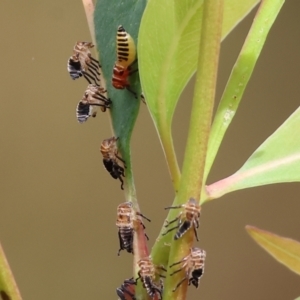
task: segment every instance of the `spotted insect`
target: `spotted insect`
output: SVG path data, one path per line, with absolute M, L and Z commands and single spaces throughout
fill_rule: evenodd
M 136 300 L 135 293 L 135 289 L 136 281 L 132 278 L 128 279 L 126 279 L 120 287 L 116 289 L 117 294 L 120 300 Z
M 123 191 L 123 185 L 124 183 L 122 177 L 125 177 L 124 170 L 125 167 L 126 169 L 126 165 L 125 161 L 118 155 L 117 140 L 119 139 L 115 137 L 111 137 L 113 138 L 105 139 L 101 144 L 100 151 L 101 151 L 103 158 L 103 162 L 104 166 L 114 179 L 119 179 L 121 182 L 121 188 Z M 121 161 L 123 163 L 124 167 L 120 166 L 117 161 Z
M 126 88 L 128 90 L 137 98 L 136 93 L 130 88 L 130 84 L 128 80 L 129 76 L 137 71 L 138 69 L 132 70 L 132 65 L 136 60 L 136 49 L 134 41 L 132 37 L 127 33 L 121 24 L 118 28 L 116 41 L 117 49 L 117 61 L 116 61 L 113 69 L 112 84 L 116 89 L 122 89 Z
M 139 212 L 136 212 L 133 207 L 132 202 L 126 202 L 119 205 L 117 209 L 117 218 L 116 225 L 119 229 L 118 233 L 120 245 L 120 250 L 119 248 L 118 255 L 120 255 L 121 250 L 125 250 L 129 253 L 133 253 L 133 248 L 134 230 L 136 230 L 137 226 L 140 225 L 145 229 L 143 222 L 135 216 L 141 217 L 145 219 L 150 222 L 150 219 L 149 219 Z M 145 233 L 145 235 L 148 240 L 148 237 Z
M 139 270 L 138 273 L 139 278 L 136 278 L 136 282 L 140 279 L 142 283 L 144 288 L 146 289 L 147 293 L 152 299 L 157 295 L 159 296 L 159 299 L 162 299 L 163 289 L 163 281 L 160 279 L 166 277 L 159 272 L 160 271 L 168 271 L 162 266 L 155 266 L 152 261 L 151 257 L 150 256 L 139 260 L 138 263 Z M 156 281 L 157 276 L 159 278 L 159 282 Z
M 197 203 L 195 199 L 194 198 L 190 198 L 188 202 L 185 204 L 177 206 L 173 206 L 165 208 L 166 209 L 173 209 L 184 208 L 184 210 L 180 212 L 178 216 L 174 219 L 166 224 L 165 227 L 167 227 L 171 224 L 177 221 L 177 225 L 167 230 L 163 235 L 166 235 L 167 233 L 176 229 L 178 229 L 174 237 L 174 240 L 178 240 L 181 237 L 191 228 L 193 228 L 195 236 L 198 242 L 197 228 L 199 227 L 199 222 L 201 207 Z
M 95 46 L 90 42 L 77 42 L 73 49 L 73 55 L 69 58 L 67 66 L 68 71 L 70 75 L 73 80 L 77 79 L 83 76 L 91 85 L 93 80 L 97 86 L 99 84 L 99 79 L 98 77 L 100 74 L 99 70 L 101 66 L 100 67 L 99 61 L 93 58 L 89 49 Z
M 173 290 L 173 292 L 186 280 L 188 280 L 188 285 L 192 284 L 197 288 L 198 288 L 200 280 L 204 272 L 204 267 L 206 255 L 206 251 L 195 247 L 190 249 L 190 254 L 188 255 L 178 262 L 174 263 L 168 267 L 170 267 L 170 268 L 176 265 L 181 264 L 182 264 L 181 267 L 169 275 L 171 276 L 183 270 L 185 271 L 185 275 L 176 286 Z
M 111 100 L 103 95 L 106 91 L 102 88 L 101 87 L 94 84 L 89 84 L 84 94 L 82 99 L 79 102 L 76 109 L 76 116 L 79 123 L 82 123 L 86 121 L 91 116 L 95 117 L 97 113 L 98 112 L 94 111 L 95 107 L 100 107 L 103 112 L 105 112 L 107 108 L 110 108 L 111 102 Z

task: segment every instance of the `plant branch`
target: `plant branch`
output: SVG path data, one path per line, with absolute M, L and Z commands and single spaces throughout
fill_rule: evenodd
M 184 160 L 182 175 L 178 195 L 175 201 L 176 205 L 186 203 L 191 196 L 199 202 L 203 183 L 203 179 L 207 148 L 214 103 L 221 38 L 224 0 L 204 0 L 202 28 L 199 51 L 196 81 L 188 137 Z M 169 260 L 172 263 L 179 261 L 188 254 L 189 249 L 192 245 L 194 237 L 191 229 L 178 241 L 173 240 Z M 186 299 L 187 280 L 175 292 L 172 292 L 182 274 L 179 271 L 178 275 L 167 277 L 166 284 L 166 294 L 163 299 L 169 300 L 174 299 Z
M 19 291 L 12 273 L 1 245 L 0 246 L 0 299 L 18 300 L 22 300 L 22 298 Z
M 270 30 L 285 0 L 263 0 L 261 4 L 237 60 L 233 68 L 227 83 L 214 119 L 209 140 L 208 150 L 208 154 L 205 169 L 205 179 L 207 178 L 221 143 L 227 130 L 235 115 L 244 92 L 253 72 L 255 66 Z

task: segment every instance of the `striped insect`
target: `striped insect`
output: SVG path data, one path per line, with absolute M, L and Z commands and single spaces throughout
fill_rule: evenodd
M 163 235 L 165 235 L 169 232 L 174 230 L 177 229 L 177 231 L 174 237 L 175 240 L 177 240 L 181 237 L 191 228 L 193 228 L 195 236 L 198 242 L 197 228 L 199 227 L 199 221 L 201 208 L 194 198 L 190 198 L 188 202 L 185 204 L 177 206 L 173 206 L 165 208 L 166 209 L 177 209 L 182 208 L 185 210 L 182 210 L 176 218 L 168 222 L 165 226 L 165 227 L 169 227 L 170 224 L 177 222 L 177 225 L 167 230 Z
M 137 98 L 136 93 L 130 88 L 130 84 L 127 78 L 132 74 L 138 69 L 132 70 L 132 65 L 136 60 L 136 49 L 134 41 L 132 37 L 127 33 L 121 24 L 118 28 L 116 41 L 117 49 L 117 61 L 116 61 L 113 69 L 112 84 L 116 89 L 127 89 Z
M 126 164 L 124 160 L 118 155 L 118 151 L 117 142 L 118 138 L 114 137 L 107 139 L 105 139 L 101 144 L 100 151 L 101 151 L 103 158 L 103 162 L 104 166 L 106 169 L 114 179 L 119 179 L 121 182 L 121 188 L 123 191 L 123 185 L 124 183 L 122 177 L 125 177 L 124 170 L 125 167 L 126 169 Z M 123 167 L 118 164 L 118 160 L 122 162 L 124 167 Z
M 101 87 L 94 84 L 89 84 L 84 94 L 82 99 L 79 102 L 76 109 L 76 116 L 79 123 L 82 123 L 86 121 L 91 116 L 95 117 L 97 113 L 96 111 L 93 111 L 95 107 L 100 107 L 103 112 L 105 112 L 107 108 L 110 108 L 111 102 L 111 100 L 103 95 L 106 91 L 102 88 Z
M 98 76 L 100 75 L 99 69 L 101 67 L 98 60 L 94 59 L 91 54 L 90 48 L 92 48 L 95 46 L 90 42 L 77 42 L 73 49 L 73 55 L 69 58 L 67 66 L 68 71 L 70 75 L 73 80 L 77 79 L 83 76 L 91 85 L 93 80 L 96 85 L 99 85 L 99 80 Z
M 159 299 L 162 299 L 163 289 L 163 281 L 160 279 L 166 277 L 159 272 L 160 271 L 168 271 L 162 266 L 155 266 L 152 261 L 150 257 L 146 257 L 142 259 L 141 258 L 138 262 L 138 268 L 139 266 L 138 276 L 139 276 L 136 280 L 136 282 L 140 279 L 149 296 L 153 299 L 156 295 L 159 296 Z M 156 278 L 160 278 L 158 282 L 157 283 Z
M 136 281 L 132 278 L 128 279 L 126 279 L 120 287 L 116 289 L 117 294 L 120 300 L 136 300 L 135 295 L 135 289 Z
M 171 276 L 183 270 L 185 271 L 185 275 L 176 286 L 173 290 L 174 293 L 178 287 L 186 280 L 188 280 L 188 285 L 194 284 L 193 285 L 197 288 L 198 288 L 201 276 L 203 275 L 204 271 L 204 267 L 206 255 L 206 251 L 195 247 L 190 249 L 190 254 L 188 255 L 178 262 L 174 263 L 170 266 L 170 268 L 176 265 L 181 264 L 182 264 L 181 267 L 169 275 Z
M 135 216 L 141 217 L 145 219 L 150 222 L 150 219 L 149 219 L 139 212 L 137 212 L 134 210 L 132 202 L 124 202 L 117 207 L 117 216 L 116 225 L 119 229 L 118 234 L 120 246 L 118 253 L 119 256 L 122 250 L 126 250 L 129 253 L 133 253 L 133 246 L 134 232 L 137 226 L 140 225 L 145 229 L 145 227 L 141 219 Z M 148 240 L 148 237 L 145 233 L 145 235 Z

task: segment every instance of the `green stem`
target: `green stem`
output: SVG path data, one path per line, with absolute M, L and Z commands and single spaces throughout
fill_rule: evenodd
M 204 2 L 203 21 L 203 26 L 201 35 L 197 73 L 193 103 L 190 122 L 190 126 L 184 160 L 182 175 L 178 197 L 178 204 L 184 204 L 191 196 L 199 201 L 202 186 L 207 147 L 209 136 L 213 111 L 215 94 L 221 35 L 223 6 L 223 0 L 207 0 Z
M 0 299 L 18 300 L 22 300 L 20 293 L 17 286 L 10 268 L 1 245 L 0 246 Z
M 205 169 L 205 179 L 207 178 L 221 143 L 227 130 L 235 115 L 247 85 L 250 79 L 259 56 L 264 45 L 268 34 L 285 0 L 263 0 L 261 4 L 236 62 L 233 68 L 227 83 L 214 119 L 209 140 L 208 150 L 208 154 Z
M 92 0 L 82 0 L 82 1 L 86 15 L 87 19 L 88 26 L 90 31 L 91 37 L 94 45 L 96 45 L 95 31 L 94 20 L 94 12 L 95 8 L 94 4 Z
M 178 195 L 175 201 L 176 205 L 186 203 L 189 198 L 192 197 L 199 201 L 203 184 L 203 179 L 207 148 L 214 103 L 218 64 L 221 39 L 223 12 L 224 0 L 204 0 L 202 28 L 199 51 L 195 90 L 193 101 L 188 138 L 185 154 L 182 175 Z M 169 260 L 172 263 L 177 262 L 187 255 L 194 239 L 193 232 L 189 231 L 178 241 L 173 240 Z M 183 274 L 180 272 L 176 275 L 167 277 L 164 300 L 179 299 L 186 299 L 187 280 L 175 292 L 172 292 L 178 281 Z

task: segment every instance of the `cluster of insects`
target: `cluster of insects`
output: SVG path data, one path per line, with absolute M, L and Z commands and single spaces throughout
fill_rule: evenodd
M 94 108 L 101 107 L 102 112 L 111 107 L 112 101 L 105 96 L 106 90 L 101 86 L 99 77 L 101 68 L 99 61 L 92 57 L 90 49 L 95 46 L 90 42 L 77 42 L 74 47 L 72 56 L 69 58 L 67 66 L 68 71 L 72 79 L 75 80 L 81 77 L 85 78 L 89 84 L 82 98 L 79 102 L 76 109 L 76 116 L 79 123 L 85 122 L 90 116 L 95 117 L 97 113 Z M 137 98 L 136 93 L 131 90 L 129 81 L 128 79 L 130 75 L 137 71 L 137 69 L 133 70 L 130 68 L 136 61 L 136 48 L 133 38 L 127 33 L 121 24 L 118 28 L 116 37 L 117 55 L 116 61 L 113 67 L 112 86 L 117 89 L 127 89 Z
M 77 42 L 74 47 L 72 56 L 68 59 L 68 71 L 72 79 L 85 78 L 88 84 L 82 98 L 77 105 L 76 112 L 76 116 L 79 123 L 83 123 L 87 121 L 90 116 L 95 117 L 99 108 L 103 112 L 112 107 L 113 103 L 111 99 L 107 97 L 107 90 L 101 85 L 100 76 L 101 66 L 98 60 L 92 57 L 91 50 L 94 46 L 91 42 Z M 116 291 L 120 300 L 135 300 L 135 287 L 139 280 L 150 298 L 162 299 L 164 287 L 163 280 L 166 276 L 162 274 L 168 270 L 163 266 L 155 265 L 150 256 L 140 258 L 137 263 L 138 269 L 137 278 L 126 279 Z M 113 69 L 113 73 L 111 83 L 114 88 L 119 89 L 126 89 L 130 92 L 137 98 L 136 94 L 130 87 L 129 77 L 139 69 L 132 67 L 136 62 L 136 47 L 133 39 L 126 31 L 122 25 L 117 28 L 116 43 L 116 49 L 117 57 Z M 119 249 L 117 254 L 120 255 L 122 250 L 134 254 L 134 242 L 137 235 L 136 232 L 140 229 L 144 231 L 145 227 L 143 220 L 151 221 L 135 209 L 132 202 L 125 202 L 118 205 L 117 210 L 117 214 L 116 225 L 118 229 Z M 174 293 L 185 280 L 189 285 L 193 285 L 198 289 L 200 279 L 204 272 L 204 265 L 207 252 L 194 246 L 184 258 L 168 266 L 172 271 L 169 276 L 179 273 L 183 274 L 179 281 L 173 290 Z M 179 214 L 172 220 L 167 222 L 165 226 L 166 230 L 162 235 L 165 235 L 175 231 L 174 240 L 178 240 L 190 230 L 192 230 L 198 242 L 197 230 L 199 226 L 199 221 L 201 208 L 195 199 L 191 198 L 185 204 L 177 206 L 170 206 L 165 209 L 180 209 Z M 100 148 L 103 160 L 103 165 L 113 178 L 121 181 L 121 189 L 124 189 L 124 182 L 126 163 L 119 153 L 118 144 L 119 137 L 112 137 L 102 141 Z M 146 238 L 148 241 L 148 236 L 144 233 Z M 172 268 L 179 265 L 177 269 Z
M 139 276 L 134 280 L 133 278 L 125 280 L 121 287 L 117 288 L 117 294 L 121 300 L 135 300 L 135 286 L 139 279 L 150 298 L 162 299 L 163 289 L 164 287 L 162 278 L 166 278 L 162 273 L 167 271 L 164 266 L 158 266 L 153 263 L 150 256 L 141 259 L 137 262 L 139 270 L 137 274 Z M 120 245 L 118 256 L 121 250 L 125 250 L 129 253 L 133 253 L 134 234 L 138 225 L 145 228 L 141 218 L 151 221 L 140 213 L 135 211 L 131 202 L 126 202 L 119 205 L 117 209 L 117 220 L 116 224 L 118 228 L 118 234 Z M 204 272 L 204 266 L 206 255 L 206 251 L 196 247 L 190 249 L 188 256 L 183 257 L 180 261 L 171 264 L 169 268 L 179 265 L 181 266 L 168 275 L 172 276 L 183 271 L 184 274 L 172 291 L 175 292 L 184 281 L 187 281 L 188 285 L 193 285 L 198 288 L 200 280 Z M 167 230 L 163 235 L 165 235 L 176 229 L 174 240 L 178 240 L 191 229 L 198 241 L 197 230 L 199 226 L 199 222 L 201 207 L 194 198 L 190 198 L 184 205 L 167 207 L 166 209 L 181 209 L 177 217 L 166 224 L 166 228 L 177 221 L 177 225 Z
M 91 50 L 94 46 L 91 42 L 77 42 L 74 47 L 72 56 L 68 60 L 67 68 L 70 75 L 73 80 L 83 77 L 87 80 L 88 84 L 82 98 L 77 105 L 76 110 L 76 117 L 79 123 L 83 123 L 87 121 L 89 117 L 96 117 L 99 107 L 103 113 L 113 105 L 111 99 L 106 96 L 107 90 L 101 85 L 100 78 L 101 65 L 98 60 L 92 57 Z M 122 25 L 117 28 L 116 41 L 116 61 L 113 67 L 113 74 L 111 82 L 113 87 L 117 89 L 128 89 L 136 98 L 136 93 L 131 90 L 128 78 L 132 74 L 138 70 L 132 70 L 132 66 L 136 61 L 136 48 L 133 38 L 126 31 Z M 100 151 L 103 157 L 103 163 L 105 168 L 113 178 L 121 180 L 121 190 L 123 186 L 124 169 L 127 167 L 125 161 L 119 156 L 118 151 L 117 142 L 118 138 L 113 137 L 103 141 L 101 145 Z

